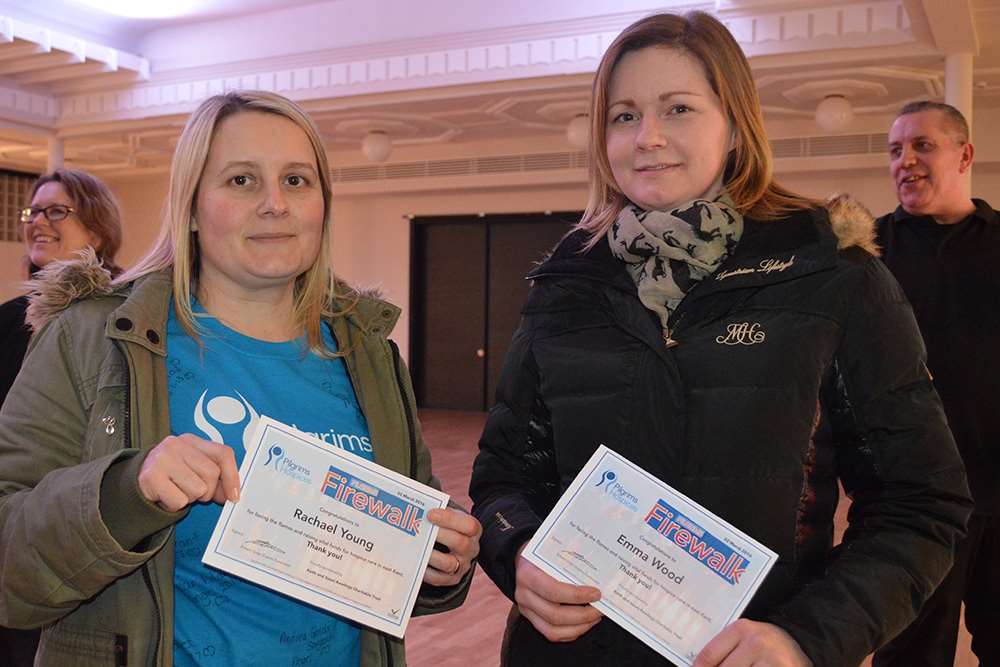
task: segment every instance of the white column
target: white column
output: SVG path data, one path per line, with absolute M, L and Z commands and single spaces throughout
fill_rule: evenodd
M 947 54 L 945 62 L 945 102 L 955 107 L 965 115 L 970 127 L 971 133 L 973 106 L 973 55 L 969 53 Z
M 962 112 L 968 122 L 970 133 L 970 141 L 972 140 L 973 120 L 973 55 L 968 53 L 947 54 L 945 62 L 945 101 Z M 967 192 L 971 199 L 971 169 L 966 175 L 965 183 Z
M 50 173 L 56 169 L 64 166 L 64 139 L 53 135 L 48 138 L 48 149 L 47 172 Z

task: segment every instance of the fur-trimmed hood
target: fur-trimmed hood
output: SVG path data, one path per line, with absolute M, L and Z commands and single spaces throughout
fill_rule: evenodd
M 26 322 L 35 333 L 75 301 L 100 296 L 107 296 L 114 292 L 111 272 L 105 267 L 92 248 L 88 247 L 77 252 L 80 259 L 53 261 L 35 273 L 31 280 L 25 283 L 28 293 L 29 303 L 26 313 Z
M 834 232 L 838 238 L 838 249 L 844 249 L 855 246 L 860 247 L 877 257 L 882 254 L 876 242 L 875 218 L 866 207 L 847 193 L 836 193 L 827 198 L 824 204 L 828 211 L 831 225 Z

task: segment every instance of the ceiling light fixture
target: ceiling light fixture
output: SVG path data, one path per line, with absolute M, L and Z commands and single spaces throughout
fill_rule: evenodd
M 850 101 L 843 94 L 829 94 L 820 101 L 815 110 L 815 121 L 819 128 L 827 132 L 836 132 L 846 129 L 852 122 L 854 118 L 854 111 Z
M 385 131 L 381 130 L 372 130 L 366 134 L 361 143 L 361 149 L 366 159 L 372 162 L 383 162 L 388 158 L 392 150 L 392 146 L 391 139 Z

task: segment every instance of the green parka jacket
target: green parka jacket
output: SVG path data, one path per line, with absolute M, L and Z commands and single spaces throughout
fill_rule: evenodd
M 112 292 L 95 263 L 73 262 L 34 299 L 35 334 L 22 371 L 0 412 L 0 625 L 18 628 L 44 628 L 36 664 L 83 667 L 135 666 L 168 667 L 172 666 L 174 526 L 186 513 L 166 513 L 140 496 L 136 475 L 147 452 L 171 433 L 168 407 L 165 330 L 172 291 L 168 273 L 151 274 Z M 431 472 L 430 456 L 420 436 L 409 377 L 388 337 L 399 315 L 398 307 L 363 296 L 350 314 L 329 320 L 371 432 L 376 463 L 439 488 Z M 362 634 L 361 667 L 405 665 L 403 641 L 366 629 Z M 471 573 L 452 588 L 423 587 L 414 614 L 444 611 L 462 604 L 471 581 Z

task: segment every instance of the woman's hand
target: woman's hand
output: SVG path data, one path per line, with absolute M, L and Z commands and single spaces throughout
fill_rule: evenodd
M 772 624 L 740 619 L 728 626 L 711 640 L 702 650 L 695 661 L 693 667 L 795 667 L 812 667 L 812 662 L 803 652 L 798 644 L 789 634 L 779 627 Z
M 520 555 L 523 545 L 516 558 L 515 600 L 522 615 L 550 642 L 570 642 L 584 634 L 600 621 L 603 615 L 589 603 L 599 600 L 601 596 L 599 589 L 560 582 L 538 568 Z
M 469 514 L 448 508 L 430 510 L 427 516 L 428 520 L 439 527 L 436 541 L 448 548 L 448 552 L 433 550 L 423 577 L 423 582 L 435 586 L 451 586 L 457 584 L 472 567 L 472 562 L 479 554 L 479 540 L 482 530 L 480 523 Z
M 138 475 L 138 485 L 143 497 L 168 512 L 177 512 L 196 502 L 214 501 L 221 504 L 228 500 L 235 502 L 239 499 L 239 479 L 233 450 L 225 445 L 205 440 L 191 434 L 166 437 L 148 453 Z

